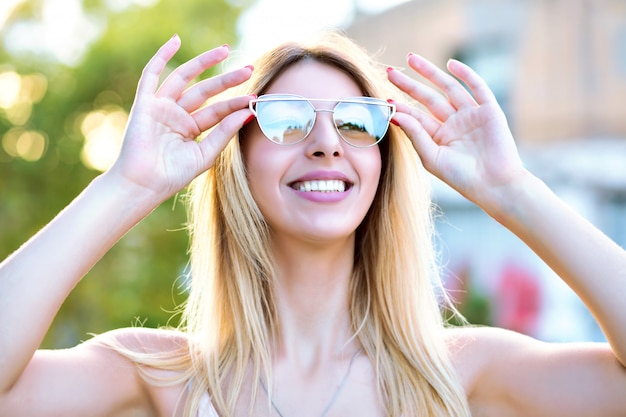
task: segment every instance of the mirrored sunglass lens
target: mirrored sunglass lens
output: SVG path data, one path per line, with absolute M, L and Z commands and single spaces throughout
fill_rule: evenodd
M 280 144 L 290 144 L 298 142 L 304 138 L 312 128 L 314 122 L 315 114 L 312 108 L 306 101 L 290 100 L 278 100 L 274 101 L 260 101 L 256 103 L 257 120 L 264 135 L 274 142 Z
M 338 130 L 344 139 L 352 145 L 361 147 L 373 145 L 382 139 L 388 128 L 389 112 L 389 107 L 383 104 L 371 103 L 360 103 L 340 102 L 336 107 L 334 116 L 336 125 Z

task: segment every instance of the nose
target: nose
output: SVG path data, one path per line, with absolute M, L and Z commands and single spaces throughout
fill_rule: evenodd
M 325 157 L 329 156 L 336 157 L 342 156 L 344 151 L 343 145 L 343 141 L 338 133 L 334 123 L 332 110 L 316 109 L 316 119 L 313 127 L 306 142 L 307 146 L 307 154 L 312 157 Z

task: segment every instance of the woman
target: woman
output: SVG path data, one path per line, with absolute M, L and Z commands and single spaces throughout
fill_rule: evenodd
M 353 43 L 338 35 L 311 46 L 288 44 L 269 52 L 258 63 L 187 86 L 197 75 L 228 57 L 228 46 L 212 49 L 178 68 L 158 87 L 160 73 L 181 44 L 177 36 L 167 42 L 147 65 L 141 78 L 119 159 L 52 222 L 0 266 L 0 370 L 0 416 L 154 415 L 159 416 L 555 416 L 624 415 L 626 332 L 623 327 L 626 259 L 625 252 L 561 202 L 543 183 L 523 169 L 503 114 L 485 83 L 467 66 L 451 60 L 447 69 L 470 87 L 471 95 L 455 79 L 414 54 L 407 57 L 408 65 L 440 90 L 430 89 L 392 68 L 378 69 Z M 431 204 L 421 165 L 470 199 L 527 243 L 583 298 L 604 330 L 610 344 L 549 345 L 512 332 L 482 328 L 445 328 L 440 316 L 440 287 L 431 239 Z M 181 330 L 120 329 L 99 336 L 62 352 L 36 350 L 57 310 L 78 280 L 125 233 L 161 202 L 195 179 L 191 198 L 192 284 Z M 398 90 L 425 106 L 425 113 L 395 97 Z M 236 88 L 240 93 L 215 97 Z

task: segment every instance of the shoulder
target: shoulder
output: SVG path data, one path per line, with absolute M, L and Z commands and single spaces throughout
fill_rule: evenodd
M 471 392 L 474 384 L 499 361 L 510 359 L 510 355 L 519 355 L 523 350 L 537 349 L 541 342 L 522 334 L 500 328 L 465 326 L 445 329 L 445 339 L 453 365 L 461 377 L 466 391 Z
M 186 337 L 181 332 L 133 328 L 111 331 L 94 337 L 72 348 L 52 350 L 38 350 L 31 359 L 21 377 L 8 392 L 0 397 L 0 414 L 13 416 L 54 415 L 72 416 L 97 415 L 135 415 L 140 412 L 161 416 L 172 415 L 177 401 L 184 387 L 183 382 L 173 382 L 166 387 L 151 383 L 145 375 L 160 377 L 162 381 L 179 381 L 183 372 L 166 371 L 158 368 L 138 365 L 138 360 L 148 358 L 153 354 L 182 352 L 187 346 Z
M 98 335 L 85 343 L 85 347 L 91 344 L 93 349 L 103 349 L 109 352 L 108 355 L 114 355 L 127 369 L 132 368 L 143 393 L 149 398 L 149 402 L 158 416 L 169 416 L 174 415 L 181 398 L 187 388 L 189 364 L 189 338 L 184 332 L 173 330 L 142 328 L 123 328 Z
M 158 329 L 138 327 L 122 328 L 97 335 L 85 342 L 84 347 L 125 348 L 134 351 L 145 353 L 156 353 L 165 352 L 188 348 L 188 338 L 185 333 L 177 330 L 169 329 Z
M 516 337 L 501 329 L 485 327 L 453 327 L 445 330 L 445 339 L 453 366 L 456 370 L 465 391 L 469 397 L 474 391 L 476 386 L 490 366 L 490 361 L 494 359 L 492 353 L 497 352 L 505 343 L 515 343 L 508 339 Z
M 547 343 L 519 333 L 503 329 L 484 327 L 465 327 L 446 330 L 446 339 L 451 359 L 467 395 L 470 407 L 475 415 L 493 416 L 550 416 L 559 415 L 578 416 L 601 415 L 622 415 L 626 405 L 626 397 L 622 394 L 626 388 L 626 372 L 606 343 Z M 599 385 L 597 381 L 606 382 Z
M 164 381 L 170 381 L 169 385 L 175 385 L 174 380 L 183 383 L 184 375 L 189 370 L 190 362 L 188 336 L 183 332 L 172 330 L 141 328 L 123 328 L 104 333 L 96 336 L 81 345 L 83 350 L 100 351 L 103 357 L 108 358 L 115 357 L 115 361 L 121 364 L 124 369 L 132 368 L 138 371 L 137 374 L 141 376 L 141 384 L 150 391 L 152 385 L 162 386 Z

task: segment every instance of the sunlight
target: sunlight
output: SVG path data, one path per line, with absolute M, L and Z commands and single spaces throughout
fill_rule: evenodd
M 11 70 L 0 73 L 0 108 L 5 109 L 9 109 L 17 102 L 21 89 L 21 76 L 17 73 Z
M 39 160 L 43 155 L 47 147 L 48 138 L 43 133 L 36 131 L 30 131 L 20 128 L 15 128 L 8 131 L 2 138 L 2 144 L 3 148 L 7 154 L 14 158 L 18 157 L 31 162 Z
M 7 24 L 3 29 L 3 40 L 4 46 L 9 53 L 16 55 L 27 53 L 46 56 L 68 65 L 75 65 L 79 63 L 90 44 L 99 37 L 104 27 L 105 22 L 85 13 L 80 0 L 43 0 L 40 9 L 35 18 L 22 19 Z M 22 2 L 14 3 L 13 7 Z
M 226 64 L 227 68 L 233 68 L 251 61 L 264 51 L 280 42 L 291 40 L 303 40 L 322 30 L 333 28 L 344 28 L 350 24 L 357 13 L 367 14 L 380 12 L 407 2 L 408 0 L 318 0 L 314 2 L 299 2 L 288 0 L 257 0 L 250 6 L 245 8 L 237 23 L 237 31 L 241 40 L 236 52 Z
M 3 0 L 0 4 L 0 28 L 1 30 L 15 8 L 26 1 L 24 0 Z
M 125 127 L 128 119 L 128 114 L 122 109 L 118 107 L 113 107 L 106 109 L 102 109 L 90 112 L 84 118 L 81 124 L 81 131 L 85 138 L 85 142 L 81 155 L 81 161 L 88 167 L 103 172 L 109 168 L 118 156 L 121 145 Z
M 111 10 L 116 12 L 120 12 L 125 10 L 135 5 L 142 7 L 151 7 L 157 4 L 159 0 L 105 0 L 107 7 Z
M 33 104 L 39 102 L 44 96 L 47 89 L 47 80 L 42 74 L 21 75 L 12 70 L 8 70 L 0 73 L 0 109 L 4 110 L 3 115 L 10 123 L 16 126 L 26 125 L 32 113 Z

